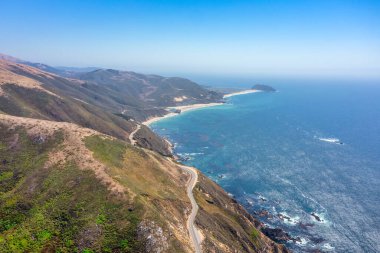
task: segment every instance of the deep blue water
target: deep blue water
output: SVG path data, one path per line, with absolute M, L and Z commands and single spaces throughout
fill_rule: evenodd
M 380 252 L 380 86 L 360 84 L 357 85 L 279 85 L 277 93 L 257 93 L 232 97 L 228 99 L 226 105 L 186 112 L 178 116 L 157 122 L 151 126 L 158 134 L 165 136 L 175 144 L 175 152 L 181 156 L 189 158 L 185 163 L 196 167 L 219 184 L 230 193 L 252 213 L 265 209 L 271 214 L 260 218 L 266 224 L 283 228 L 295 238 L 299 237 L 302 241 L 297 243 L 289 242 L 288 246 L 297 252 L 301 252 L 312 249 L 337 252 Z M 319 138 L 338 138 L 343 145 L 320 140 Z M 279 213 L 291 218 L 280 219 Z M 319 217 L 321 221 L 316 220 L 312 213 Z

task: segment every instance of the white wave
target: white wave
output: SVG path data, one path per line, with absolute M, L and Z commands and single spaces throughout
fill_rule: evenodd
M 328 251 L 332 251 L 336 248 L 334 247 L 330 244 L 330 243 L 326 243 L 321 247 L 324 249 Z
M 320 213 L 314 212 L 315 215 L 319 217 L 320 221 L 318 221 L 313 215 L 313 219 L 319 223 L 321 224 L 330 225 L 330 221 L 326 218 L 326 214 L 324 213 Z
M 283 219 L 281 220 L 283 220 L 285 224 L 293 226 L 298 224 L 300 221 L 300 217 L 298 216 L 293 216 L 293 217 L 288 214 L 289 213 L 283 212 L 278 213 L 281 215 L 282 215 Z
M 258 197 L 259 199 L 263 201 L 267 201 L 267 200 L 263 195 L 259 194 Z
M 229 176 L 226 174 L 218 174 L 218 178 L 221 179 L 225 179 Z
M 255 205 L 254 204 L 253 200 L 249 198 L 246 198 L 247 203 L 251 206 Z
M 304 246 L 308 244 L 309 240 L 305 238 L 303 238 L 301 237 L 299 241 L 296 241 L 296 244 L 302 246 Z
M 317 138 L 321 141 L 322 141 L 330 143 L 338 144 L 342 144 L 342 142 L 337 138 Z
M 188 156 L 193 156 L 202 155 L 205 153 L 199 152 L 194 152 L 192 153 L 184 153 Z
M 187 159 L 188 160 L 193 160 L 193 157 L 200 155 L 202 155 L 205 153 L 197 152 L 199 153 L 193 152 L 195 153 L 177 153 L 178 156 L 179 154 L 179 156 Z

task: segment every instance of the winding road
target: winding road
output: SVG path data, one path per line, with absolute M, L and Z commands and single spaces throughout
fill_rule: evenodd
M 190 236 L 194 246 L 195 250 L 196 253 L 201 253 L 201 240 L 202 242 L 201 236 L 198 230 L 195 226 L 194 222 L 199 208 L 197 203 L 196 202 L 192 192 L 198 180 L 198 174 L 195 168 L 182 165 L 180 167 L 185 171 L 189 173 L 190 175 L 190 179 L 187 186 L 187 194 L 191 202 L 192 208 L 191 214 L 188 218 L 187 223 L 187 227 L 189 231 Z
M 136 140 L 134 140 L 134 136 L 138 130 L 139 131 L 141 129 L 141 125 L 139 123 L 134 131 L 130 133 L 129 137 L 130 143 L 134 146 L 136 144 Z
M 190 178 L 187 184 L 187 188 L 186 191 L 191 203 L 192 209 L 187 221 L 187 228 L 194 247 L 196 253 L 200 253 L 202 252 L 201 247 L 202 238 L 200 233 L 194 224 L 195 218 L 199 209 L 199 208 L 198 204 L 197 204 L 193 194 L 193 190 L 198 180 L 198 174 L 195 168 L 183 165 L 179 165 L 180 168 L 185 171 L 190 175 Z M 136 129 L 129 135 L 129 139 L 132 145 L 136 145 L 136 141 L 134 139 L 134 134 L 141 129 L 141 125 L 137 125 Z M 169 161 L 173 162 L 170 158 Z

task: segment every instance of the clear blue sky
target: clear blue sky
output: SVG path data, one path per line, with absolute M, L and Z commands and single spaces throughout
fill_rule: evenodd
M 132 70 L 153 73 L 184 73 L 245 76 L 265 75 L 272 76 L 331 76 L 374 77 L 380 78 L 380 1 L 350 0 L 330 0 L 276 1 L 272 0 L 230 1 L 217 0 L 213 1 L 146 1 L 142 0 L 130 1 L 52 1 L 1 0 L 0 5 L 0 52 L 28 60 L 54 65 L 77 66 L 97 66 Z

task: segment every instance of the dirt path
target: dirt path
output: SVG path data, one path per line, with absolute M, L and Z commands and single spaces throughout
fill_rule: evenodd
M 134 140 L 134 136 L 138 130 L 139 131 L 141 129 L 141 125 L 139 125 L 141 124 L 137 125 L 136 129 L 129 135 L 129 139 L 131 144 L 134 145 L 136 144 L 136 140 Z
M 180 167 L 184 170 L 189 173 L 191 177 L 190 178 L 187 188 L 187 194 L 191 202 L 192 208 L 191 214 L 190 215 L 187 221 L 187 227 L 189 231 L 190 236 L 194 246 L 195 250 L 196 253 L 201 253 L 201 241 L 202 241 L 200 232 L 197 229 L 194 224 L 195 218 L 197 214 L 199 208 L 197 203 L 196 202 L 192 192 L 198 180 L 198 176 L 197 172 L 194 168 L 182 165 Z

